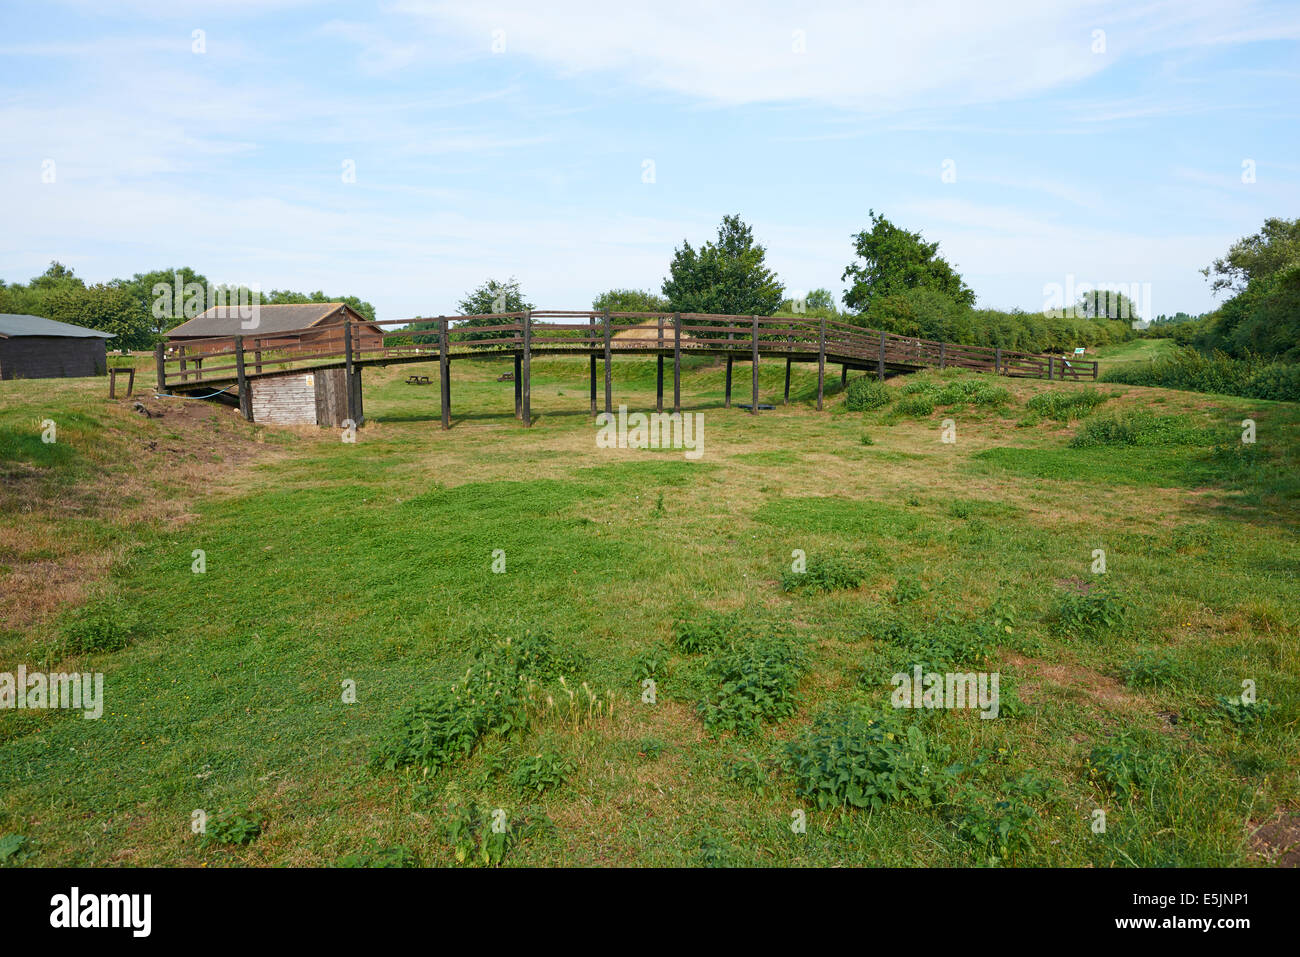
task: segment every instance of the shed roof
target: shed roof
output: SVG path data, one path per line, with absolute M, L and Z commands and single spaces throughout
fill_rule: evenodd
M 0 313 L 0 338 L 28 336 L 91 338 L 113 338 L 113 334 L 90 328 L 52 320 L 32 315 Z
M 364 318 L 342 302 L 324 303 L 258 305 L 257 325 L 251 329 L 244 324 L 251 320 L 241 314 L 239 305 L 215 306 L 167 332 L 167 338 L 195 337 L 199 338 L 238 335 L 258 335 L 303 329 L 313 326 L 338 313 L 341 321 L 343 311 L 348 312 L 353 320 L 364 322 Z

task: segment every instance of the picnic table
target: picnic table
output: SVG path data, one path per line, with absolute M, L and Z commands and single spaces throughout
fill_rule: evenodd
M 430 384 L 430 377 L 426 375 L 410 374 L 406 380 L 406 384 L 425 385 Z

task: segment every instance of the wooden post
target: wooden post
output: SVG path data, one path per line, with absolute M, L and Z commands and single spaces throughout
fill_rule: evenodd
M 165 343 L 159 342 L 155 348 L 155 358 L 157 382 L 157 390 L 160 392 L 166 392 L 165 350 Z
M 841 388 L 845 387 L 847 383 L 848 371 L 848 366 L 842 363 L 841 374 Z
M 943 370 L 946 365 L 946 343 L 940 343 L 939 369 Z
M 448 320 L 444 317 L 439 317 L 439 364 L 440 386 L 441 426 L 444 430 L 450 428 L 450 389 Z
M 604 357 L 604 406 L 606 414 L 612 414 L 612 365 L 611 342 L 611 326 L 610 311 L 607 307 L 603 313 Z
M 755 314 L 752 318 L 752 391 L 751 414 L 758 415 L 759 393 L 759 335 L 758 318 Z
M 260 338 L 254 336 L 254 369 L 255 373 L 260 375 L 262 372 L 262 351 L 260 347 Z
M 597 412 L 597 380 L 596 369 L 597 361 L 594 349 L 595 343 L 595 316 L 589 318 L 589 332 L 587 346 L 591 350 L 589 358 L 590 414 L 594 417 Z
M 346 400 L 347 418 L 351 420 L 354 425 L 359 424 L 359 414 L 356 408 L 353 375 L 354 377 L 351 326 L 350 319 L 345 318 L 343 326 L 345 368 Z
M 522 361 L 523 365 L 522 406 L 523 419 L 526 427 L 531 427 L 531 310 L 528 310 L 522 320 L 523 356 Z
M 791 371 L 792 359 L 788 355 L 786 359 L 785 370 L 784 391 L 783 404 L 788 404 L 790 389 Z
M 887 333 L 883 332 L 880 335 L 880 340 L 878 364 L 878 380 L 883 381 L 885 377 L 885 361 Z
M 180 357 L 179 368 L 181 381 L 183 382 L 188 378 L 187 369 L 187 363 L 185 358 L 186 352 L 186 346 L 182 344 L 178 346 L 178 356 Z
M 726 358 L 725 381 L 725 394 L 724 407 L 730 408 L 731 404 L 733 373 L 733 355 L 728 351 Z M 728 345 L 728 350 L 732 348 L 733 333 L 727 333 Z
M 818 371 L 817 409 L 821 411 L 823 407 L 824 385 L 825 361 L 825 317 L 820 317 L 819 322 Z
M 243 339 L 242 335 L 236 335 L 234 339 L 238 390 L 238 401 L 241 414 L 247 421 L 252 421 L 251 391 L 246 378 L 245 369 Z M 351 396 L 351 381 L 349 376 L 349 400 Z
M 659 315 L 657 319 L 658 332 L 657 337 L 657 387 L 656 412 L 663 412 L 664 355 L 663 316 Z
M 1053 366 L 1054 358 L 1049 355 L 1048 358 L 1048 377 L 1049 381 L 1054 379 L 1053 372 Z
M 515 416 L 517 419 L 522 418 L 522 366 L 521 354 L 516 352 L 513 357 L 513 378 L 515 409 Z
M 673 411 L 678 414 L 681 410 L 680 394 L 681 350 L 681 318 L 679 312 L 674 314 L 674 396 Z
M 1002 351 L 1001 347 L 995 347 L 995 374 L 1002 374 Z

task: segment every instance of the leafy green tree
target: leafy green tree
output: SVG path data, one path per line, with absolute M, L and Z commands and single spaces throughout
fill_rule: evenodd
M 25 287 L 21 284 L 6 285 L 0 292 L 0 311 L 41 316 L 52 320 L 100 330 L 115 335 L 106 345 L 111 349 L 145 349 L 152 346 L 153 338 L 149 315 L 143 312 L 123 279 L 88 286 L 70 268 L 53 261 L 46 272 L 34 278 Z
M 939 242 L 926 243 L 919 232 L 911 232 L 895 226 L 884 217 L 870 210 L 872 228 L 859 233 L 854 237 L 856 260 L 846 267 L 841 279 L 852 281 L 843 298 L 846 306 L 860 313 L 866 312 L 876 298 L 920 287 L 926 287 L 942 293 L 955 302 L 970 307 L 974 305 L 975 295 L 950 264 L 938 255 Z
M 1091 319 L 1110 319 L 1128 321 L 1137 321 L 1141 319 L 1137 306 L 1131 299 L 1121 291 L 1100 289 L 1087 292 L 1082 295 L 1074 308 L 1074 315 Z
M 772 315 L 782 302 L 784 287 L 765 263 L 765 248 L 754 241 L 751 228 L 733 214 L 723 218 L 715 241 L 706 241 L 697 252 L 686 240 L 674 253 L 669 276 L 661 285 L 672 311 L 727 315 Z
M 466 330 L 474 327 L 498 325 L 508 321 L 497 316 L 502 313 L 525 312 L 534 308 L 533 304 L 525 299 L 519 283 L 512 277 L 504 282 L 494 279 L 489 279 L 468 293 L 457 304 L 461 314 L 479 316 L 456 324 L 456 330 Z M 499 333 L 488 332 L 458 331 L 454 338 L 460 341 L 473 341 L 500 337 Z
M 137 302 L 142 313 L 150 318 L 153 331 L 159 336 L 190 318 L 184 311 L 184 303 L 189 291 L 193 292 L 196 286 L 206 291 L 209 283 L 206 277 L 187 266 L 135 273 L 125 286 Z
M 623 312 L 671 312 L 667 299 L 653 292 L 634 289 L 612 289 L 601 294 L 594 299 L 592 305 L 593 310 L 600 311 L 607 309 L 614 313 Z
M 1232 245 L 1226 254 L 1201 271 L 1210 280 L 1212 291 L 1228 290 L 1237 293 L 1244 292 L 1251 280 L 1269 278 L 1291 263 L 1300 262 L 1300 219 L 1287 220 L 1274 217 L 1266 220 L 1262 229 L 1254 235 L 1242 238 Z

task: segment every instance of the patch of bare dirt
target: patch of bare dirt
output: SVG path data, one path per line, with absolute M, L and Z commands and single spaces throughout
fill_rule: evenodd
M 1141 704 L 1141 699 L 1129 693 L 1119 681 L 1076 663 L 1068 662 L 1045 662 L 1013 654 L 1006 661 L 1027 675 L 1019 688 L 1020 698 L 1030 704 L 1038 697 L 1050 692 L 1050 686 L 1080 691 L 1104 707 L 1115 710 L 1137 710 Z
M 1251 844 L 1257 854 L 1275 866 L 1292 868 L 1300 867 L 1300 814 L 1285 811 L 1281 811 L 1274 820 L 1257 827 L 1251 836 Z

